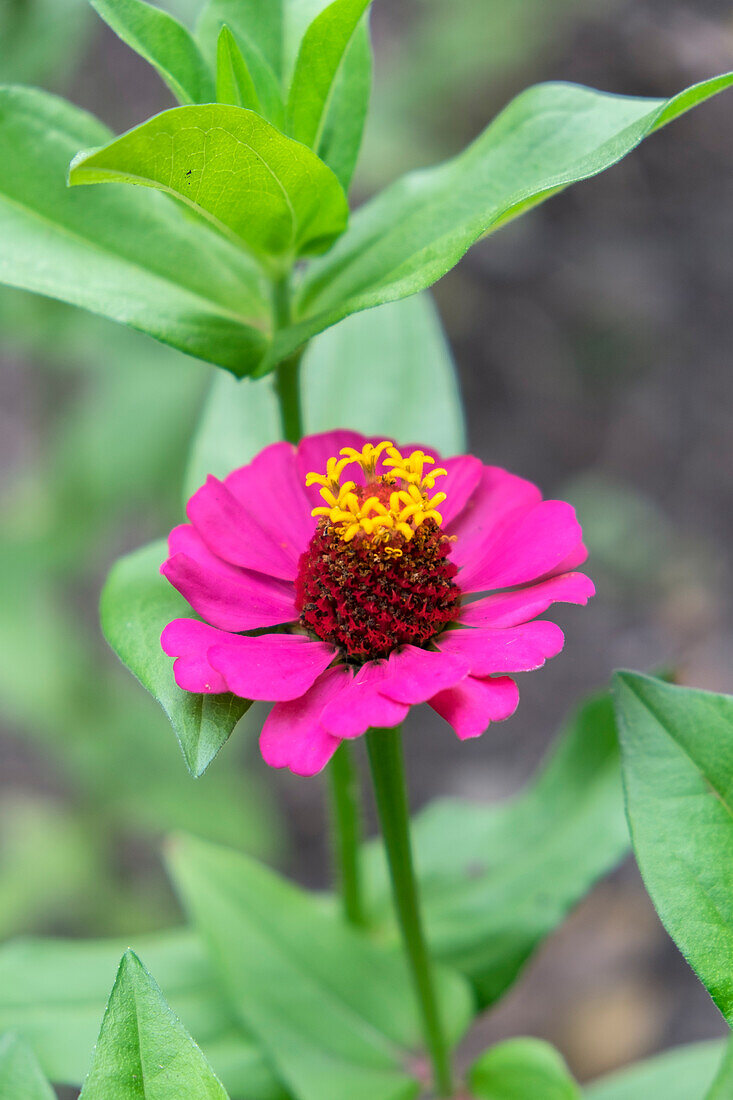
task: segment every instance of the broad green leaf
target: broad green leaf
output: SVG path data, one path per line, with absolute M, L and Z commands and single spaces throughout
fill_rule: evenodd
M 223 26 L 219 35 L 217 51 L 217 67 L 216 98 L 219 103 L 228 104 L 256 111 L 261 111 L 259 100 L 248 66 L 234 37 L 227 26 Z
M 359 155 L 370 101 L 372 74 L 372 51 L 367 21 L 362 21 L 351 41 L 339 73 L 326 117 L 321 140 L 317 150 L 319 156 L 335 173 L 345 191 L 349 188 Z
M 718 1041 L 689 1044 L 665 1053 L 598 1080 L 583 1090 L 584 1100 L 704 1100 L 709 1086 L 714 1077 L 724 1050 L 724 1045 Z
M 535 948 L 564 918 L 573 905 L 624 856 L 629 842 L 623 812 L 619 763 L 612 707 L 607 694 L 588 701 L 572 719 L 536 780 L 519 796 L 495 807 L 441 799 L 414 818 L 413 837 L 428 937 L 436 957 L 460 970 L 472 981 L 482 1005 L 494 1002 L 512 983 Z M 366 865 L 375 919 L 389 928 L 391 920 L 388 880 L 380 845 L 368 848 Z
M 447 163 L 405 176 L 359 209 L 346 232 L 328 255 L 311 266 L 304 279 L 297 306 L 298 323 L 278 337 L 271 361 L 276 362 L 308 338 L 351 313 L 409 295 L 432 284 L 454 266 L 475 241 L 574 182 L 593 176 L 616 163 L 646 137 L 684 112 L 733 84 L 732 73 L 699 84 L 667 101 L 610 95 L 570 84 L 545 84 L 530 88 L 517 97 L 469 148 Z
M 183 837 L 172 846 L 169 861 L 176 886 L 210 950 L 212 961 L 238 1016 L 259 1041 L 283 1080 L 301 1100 L 407 1100 L 418 1095 L 419 1085 L 406 1069 L 410 1053 L 421 1045 L 419 1018 L 401 951 L 386 949 L 349 927 L 319 901 L 241 854 Z M 472 1005 L 466 986 L 454 973 L 437 971 L 443 1013 L 451 1039 L 457 1041 L 471 1017 Z
M 520 1038 L 506 1041 L 491 1048 L 471 1067 L 468 1077 L 471 1096 L 479 1100 L 559 1100 L 580 1100 L 580 1090 L 571 1077 L 564 1061 L 560 1055 L 550 1044 L 536 1039 Z
M 161 540 L 123 557 L 114 566 L 103 589 L 100 607 L 102 629 L 109 644 L 118 656 L 162 706 L 172 724 L 189 769 L 194 776 L 200 776 L 228 738 L 242 716 L 252 704 L 231 694 L 199 695 L 179 689 L 173 678 L 172 661 L 160 647 L 160 636 L 165 626 L 175 618 L 192 616 L 189 605 L 158 572 L 167 555 L 165 543 Z
M 709 1090 L 705 1095 L 705 1100 L 729 1100 L 733 1094 L 733 1039 L 729 1039 L 720 1065 L 717 1073 Z
M 334 0 L 323 12 L 317 16 L 304 35 L 299 51 L 287 102 L 288 129 L 293 137 L 320 153 L 330 106 L 337 87 L 338 79 L 351 42 L 371 0 Z
M 323 251 L 345 228 L 349 212 L 342 188 L 332 171 L 308 149 L 286 137 L 254 112 L 222 103 L 174 108 L 161 113 L 102 148 L 79 153 L 72 162 L 68 178 L 71 185 L 125 182 L 164 191 L 189 205 L 229 237 L 242 242 L 257 256 L 291 259 L 301 255 Z
M 241 247 L 233 245 L 201 220 L 186 217 L 166 196 L 145 194 L 125 187 L 78 192 L 66 188 L 67 165 L 79 148 L 109 141 L 109 131 L 90 115 L 46 93 L 24 88 L 0 88 L 0 160 L 4 166 L 0 186 L 0 282 L 78 305 L 149 334 L 189 354 L 215 362 L 240 374 L 252 371 L 266 348 L 272 313 L 259 270 Z
M 13 1032 L 0 1037 L 0 1096 L 12 1100 L 55 1100 L 55 1095 L 49 1083 L 45 1077 L 31 1048 Z
M 214 99 L 214 87 L 211 73 L 195 41 L 187 29 L 170 14 L 142 0 L 90 0 L 96 11 L 124 42 L 152 65 L 181 104 L 211 103 Z
M 308 347 L 303 362 L 303 403 L 307 431 L 317 432 L 336 427 L 349 427 L 363 432 L 406 441 L 419 440 L 441 451 L 445 456 L 465 451 L 466 442 L 464 417 L 454 362 L 437 312 L 429 293 L 351 318 L 321 335 Z
M 302 386 L 306 432 L 311 433 L 342 427 L 404 441 L 422 441 L 449 455 L 465 450 L 465 429 L 454 365 L 435 307 L 427 293 L 352 317 L 313 340 L 303 360 Z M 275 395 L 267 383 L 233 379 L 223 374 L 214 379 L 193 443 L 185 485 L 186 499 L 203 483 L 210 472 L 221 478 L 252 459 L 259 450 L 280 436 L 281 428 Z M 430 402 L 423 401 L 419 395 L 430 393 Z
M 94 1052 L 92 1065 L 81 1092 L 79 1100 L 228 1100 L 227 1094 L 199 1048 L 167 1004 L 160 989 L 133 951 L 129 950 L 123 955 L 107 1006 Z
M 104 1008 L 121 956 L 130 941 L 17 940 L 0 947 L 0 1031 L 11 1027 L 33 1047 L 47 1076 L 56 1083 L 80 1086 L 88 1069 Z M 236 1021 L 216 983 L 201 944 L 192 932 L 181 929 L 138 938 L 134 946 L 156 975 L 168 1003 L 200 1045 L 234 1100 L 284 1100 L 284 1094 L 256 1045 Z
M 627 811 L 635 853 L 644 882 L 665 927 L 730 1024 L 733 1020 L 733 884 L 730 871 L 733 854 L 733 697 L 673 686 L 640 674 L 623 672 L 614 676 L 614 695 L 622 749 Z

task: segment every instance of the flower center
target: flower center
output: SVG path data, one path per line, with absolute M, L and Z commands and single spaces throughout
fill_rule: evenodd
M 425 645 L 455 617 L 460 601 L 460 591 L 453 580 L 457 567 L 447 560 L 449 541 L 441 529 L 442 518 L 436 507 L 446 498 L 444 493 L 432 494 L 436 479 L 447 472 L 442 469 L 428 469 L 435 461 L 420 450 L 404 457 L 390 441 L 384 441 L 375 447 L 368 443 L 361 452 L 349 447 L 328 460 L 326 474 L 308 473 L 306 485 L 318 484 L 325 504 L 312 511 L 320 520 L 308 548 L 301 557 L 296 585 L 296 601 L 303 623 L 315 636 L 339 646 L 354 663 L 386 656 L 400 644 Z M 363 469 L 365 485 L 341 480 L 344 470 L 354 462 Z M 386 472 L 376 473 L 379 459 Z

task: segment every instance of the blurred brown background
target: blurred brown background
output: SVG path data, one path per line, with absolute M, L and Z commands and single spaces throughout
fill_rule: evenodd
M 434 291 L 457 361 L 468 413 L 470 447 L 486 460 L 509 467 L 577 506 L 588 537 L 599 594 L 587 610 L 562 612 L 567 650 L 543 671 L 523 678 L 519 713 L 477 742 L 460 745 L 426 710 L 413 719 L 407 742 L 415 805 L 448 792 L 488 801 L 513 793 L 530 775 L 573 701 L 607 681 L 612 668 L 675 665 L 686 683 L 733 691 L 730 554 L 733 484 L 733 115 L 730 96 L 721 96 L 652 138 L 618 167 L 563 194 L 476 247 Z M 189 780 L 166 720 L 108 654 L 96 624 L 96 599 L 114 556 L 166 531 L 177 519 L 185 452 L 211 369 L 59 305 L 3 291 L 0 295 L 0 643 L 0 937 L 31 931 L 77 935 L 132 934 L 178 919 L 157 855 L 157 839 L 168 828 L 181 827 L 250 849 L 316 887 L 328 882 L 321 783 L 267 773 L 249 736 L 238 736 L 201 781 Z M 373 112 L 354 194 L 360 199 L 409 167 L 432 163 L 464 146 L 517 91 L 540 79 L 569 79 L 618 93 L 663 96 L 733 65 L 733 5 L 716 0 L 405 0 L 393 5 L 374 0 L 376 79 Z M 630 861 L 592 893 L 538 955 L 504 1003 L 481 1023 L 481 1041 L 527 1032 L 556 1042 L 582 1080 L 675 1043 L 725 1033 L 723 1021 L 664 933 Z M 120 44 L 79 0 L 6 0 L 0 15 L 0 80 L 31 82 L 63 93 L 121 131 L 171 103 L 151 69 Z M 179 17 L 192 18 L 197 0 L 168 0 Z

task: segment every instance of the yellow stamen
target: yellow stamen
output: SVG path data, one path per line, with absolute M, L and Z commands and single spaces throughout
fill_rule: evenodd
M 350 542 L 361 532 L 376 544 L 385 544 L 385 552 L 392 556 L 401 556 L 399 546 L 386 545 L 395 534 L 409 541 L 422 523 L 432 519 L 439 527 L 443 519 L 436 507 L 446 499 L 446 493 L 430 494 L 434 487 L 436 478 L 448 474 L 442 467 L 426 471 L 425 466 L 434 466 L 435 460 L 420 449 L 404 456 L 390 440 L 384 440 L 376 445 L 366 444 L 360 451 L 351 447 L 342 448 L 340 456 L 328 458 L 325 476 L 314 471 L 306 475 L 306 486 L 318 485 L 325 505 L 312 509 L 312 516 L 327 517 L 343 541 Z M 373 492 L 361 503 L 355 481 L 340 482 L 343 471 L 354 462 L 363 470 L 368 486 L 395 485 L 395 489 L 389 493 L 389 506 Z M 377 476 L 377 465 L 381 458 L 384 472 Z

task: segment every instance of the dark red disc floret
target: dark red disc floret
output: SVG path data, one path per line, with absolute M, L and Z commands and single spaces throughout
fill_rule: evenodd
M 338 646 L 353 663 L 385 657 L 400 644 L 425 645 L 456 617 L 460 603 L 460 591 L 453 579 L 458 569 L 447 558 L 451 543 L 431 519 L 422 523 L 408 542 L 392 534 L 389 542 L 380 542 L 361 534 L 346 543 L 326 519 L 319 524 L 308 548 L 301 557 L 296 585 L 296 602 L 303 625 L 320 639 Z

